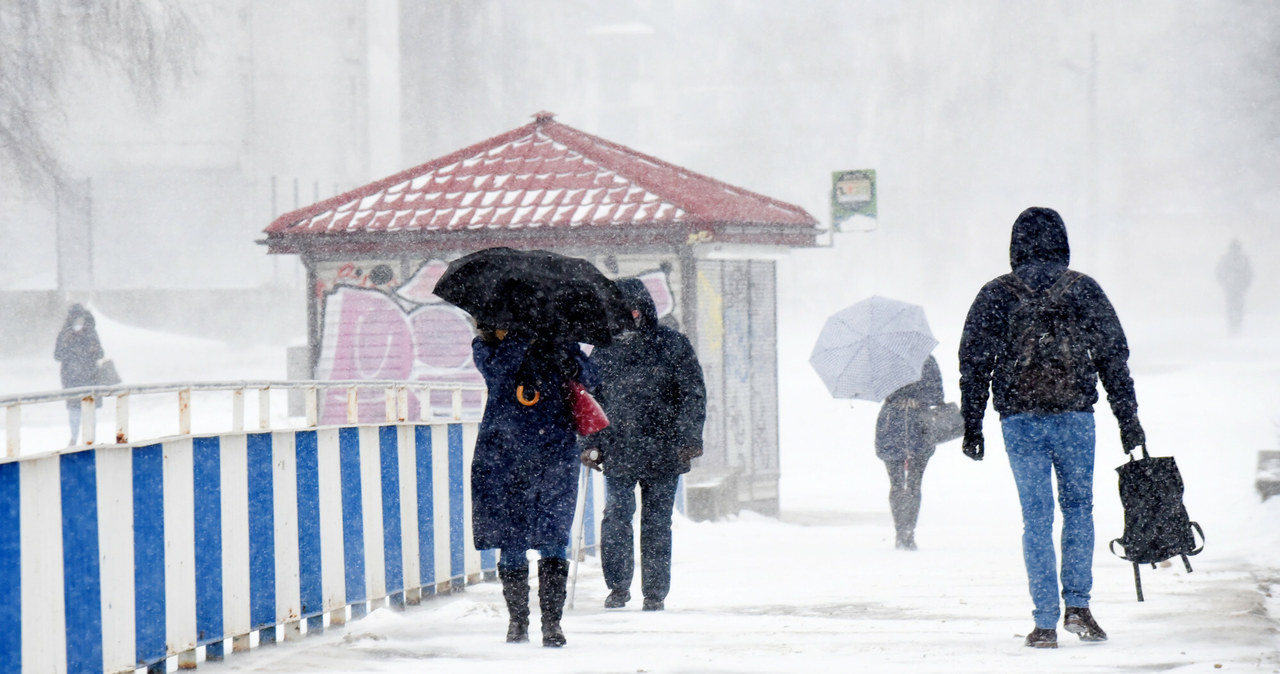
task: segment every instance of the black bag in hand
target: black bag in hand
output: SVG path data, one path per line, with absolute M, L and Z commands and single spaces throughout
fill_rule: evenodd
M 1148 563 L 1152 565 L 1180 555 L 1188 572 L 1192 571 L 1188 556 L 1197 554 L 1203 549 L 1204 535 L 1199 525 L 1190 520 L 1183 502 L 1184 485 L 1173 457 L 1150 457 L 1144 444 L 1143 458 L 1135 460 L 1131 454 L 1130 461 L 1118 467 L 1120 496 L 1124 512 L 1125 524 L 1123 537 L 1113 540 L 1110 545 L 1111 551 L 1122 559 L 1133 563 L 1138 601 L 1143 601 L 1139 565 Z M 1194 536 L 1198 533 L 1202 544 L 1197 548 Z M 1116 553 L 1116 544 L 1121 546 L 1123 553 Z

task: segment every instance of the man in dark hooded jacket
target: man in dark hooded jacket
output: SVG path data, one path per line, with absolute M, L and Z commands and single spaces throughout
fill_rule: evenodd
M 594 469 L 602 466 L 606 479 L 606 500 L 602 525 L 602 567 L 609 592 L 605 608 L 622 608 L 630 598 L 630 587 L 634 573 L 633 518 L 637 483 L 641 491 L 641 557 L 643 610 L 662 610 L 670 584 L 671 544 L 671 519 L 679 474 L 690 471 L 692 459 L 701 455 L 706 402 L 702 369 L 687 337 L 658 323 L 654 302 L 641 280 L 630 278 L 617 282 L 636 321 L 636 330 L 624 334 L 608 347 L 595 349 L 590 359 L 598 366 L 602 382 L 596 396 L 610 419 L 609 427 L 590 437 L 582 455 L 583 463 Z
M 1056 624 L 1061 611 L 1052 535 L 1054 512 L 1052 473 L 1058 477 L 1058 501 L 1063 513 L 1061 579 L 1065 629 L 1090 642 L 1107 639 L 1089 611 L 1094 543 L 1092 496 L 1095 437 L 1093 406 L 1098 400 L 1097 383 L 1100 378 L 1120 428 L 1122 444 L 1126 453 L 1146 443 L 1127 362 L 1129 351 L 1119 319 L 1101 287 L 1091 277 L 1068 269 L 1069 251 L 1065 226 L 1057 211 L 1035 207 L 1022 212 L 1013 226 L 1010 251 L 1012 272 L 987 283 L 979 292 L 968 313 L 959 350 L 961 403 L 965 424 L 963 452 L 974 460 L 984 458 L 982 424 L 990 388 L 1021 503 L 1024 524 L 1023 547 L 1036 628 L 1027 637 L 1026 646 L 1049 648 L 1057 646 Z

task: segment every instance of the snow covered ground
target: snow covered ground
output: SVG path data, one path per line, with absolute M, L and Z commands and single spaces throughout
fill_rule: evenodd
M 1280 671 L 1280 598 L 1280 498 L 1260 505 L 1252 484 L 1257 450 L 1280 447 L 1280 319 L 1254 319 L 1245 338 L 1217 336 L 1217 322 L 1186 319 L 1167 323 L 1127 320 L 1142 418 L 1154 455 L 1175 454 L 1187 484 L 1186 504 L 1209 538 L 1190 575 L 1177 564 L 1143 572 L 1146 603 L 1135 602 L 1131 566 L 1106 552 L 1106 543 L 1122 533 L 1122 520 L 1113 468 L 1123 461 L 1114 419 L 1100 406 L 1095 517 L 1098 537 L 1093 608 L 1111 641 L 1087 645 L 1062 631 L 1056 652 L 1023 648 L 1021 639 L 1032 626 L 1020 550 L 1020 517 L 994 414 L 987 419 L 988 459 L 976 464 L 961 456 L 956 442 L 940 447 L 926 475 L 917 552 L 894 551 L 886 498 L 888 480 L 870 448 L 876 405 L 830 401 L 806 363 L 814 334 L 797 328 L 780 336 L 783 490 L 780 520 L 749 513 L 710 524 L 676 519 L 673 588 L 664 613 L 641 612 L 638 599 L 624 610 L 603 610 L 604 587 L 597 559 L 588 558 L 578 579 L 576 604 L 563 618 L 569 644 L 562 650 L 504 643 L 505 611 L 497 584 L 483 584 L 400 611 L 380 610 L 341 629 L 200 666 L 208 672 L 783 672 L 838 671 L 895 672 L 991 672 Z M 104 346 L 130 382 L 282 378 L 284 349 L 234 350 L 219 344 L 135 331 L 99 315 Z M 5 393 L 56 388 L 56 366 L 50 361 L 0 361 Z M 938 348 L 949 398 L 956 397 L 953 335 Z

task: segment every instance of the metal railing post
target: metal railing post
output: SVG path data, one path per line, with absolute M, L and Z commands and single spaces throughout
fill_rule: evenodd
M 96 399 L 94 395 L 86 395 L 81 400 L 81 435 L 82 443 L 88 445 L 94 444 L 95 440 L 96 418 Z
M 314 386 L 305 388 L 306 423 L 309 428 L 316 428 L 319 424 L 318 388 Z
M 191 388 L 186 388 L 178 391 L 178 435 L 189 435 L 191 432 Z
M 232 432 L 242 432 L 244 429 L 244 388 L 237 388 L 232 391 Z
M 462 390 L 459 388 L 454 388 L 452 392 L 452 412 L 453 420 L 458 421 L 462 420 Z
M 395 387 L 387 387 L 384 393 L 384 414 L 386 423 L 394 423 L 397 419 L 397 397 Z
M 352 386 L 347 389 L 347 423 L 355 424 L 359 422 L 358 393 L 358 387 Z
M 125 444 L 129 442 L 129 427 L 130 423 L 129 414 L 129 394 L 126 392 L 116 395 L 116 444 Z
M 264 430 L 270 429 L 271 425 L 270 414 L 270 386 L 264 386 L 258 390 L 259 425 L 259 429 Z
M 7 443 L 6 456 L 10 458 L 16 457 L 20 454 L 21 448 L 21 405 L 17 404 L 13 404 L 6 407 L 6 425 Z

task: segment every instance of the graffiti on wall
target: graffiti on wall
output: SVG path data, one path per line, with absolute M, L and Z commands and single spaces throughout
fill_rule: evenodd
M 440 300 L 431 292 L 447 264 L 434 259 L 421 266 L 406 282 L 396 287 L 386 282 L 371 287 L 340 278 L 324 297 L 324 320 L 315 377 L 322 380 L 395 380 L 432 383 L 483 383 L 471 357 L 472 321 L 466 313 Z M 385 419 L 385 392 L 362 389 L 358 395 L 359 418 L 363 422 Z M 342 391 L 332 391 L 322 404 L 322 423 L 337 423 L 346 419 L 346 398 Z M 451 411 L 449 392 L 433 393 L 431 411 L 441 414 Z M 420 417 L 422 400 L 411 394 L 408 413 L 411 419 Z M 464 394 L 464 407 L 479 409 L 479 393 Z
M 390 265 L 382 264 L 360 267 L 350 263 L 337 266 L 333 278 L 316 281 L 324 299 L 323 323 L 315 378 L 322 380 L 392 380 L 433 383 L 484 383 L 472 359 L 473 322 L 467 313 L 439 299 L 432 291 L 448 265 L 439 259 L 426 262 L 403 283 L 397 283 Z M 657 270 L 637 275 L 653 297 L 660 320 L 671 315 L 676 303 L 665 272 Z M 360 422 L 375 422 L 385 419 L 385 391 L 361 388 L 357 399 Z M 335 389 L 322 402 L 321 423 L 339 423 L 346 420 L 346 395 Z M 451 412 L 450 392 L 434 392 L 429 409 L 437 415 Z M 466 392 L 463 397 L 464 410 L 477 411 L 482 403 L 480 393 Z M 419 418 L 422 400 L 410 395 L 408 418 Z

